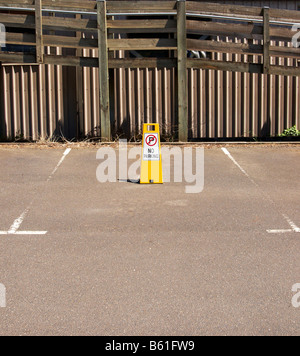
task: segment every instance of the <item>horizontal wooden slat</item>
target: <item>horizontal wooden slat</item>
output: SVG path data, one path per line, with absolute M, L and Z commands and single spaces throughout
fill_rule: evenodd
M 300 58 L 300 52 L 298 48 L 281 46 L 270 46 L 270 56 L 280 57 L 287 58 Z
M 262 20 L 262 8 L 250 6 L 242 6 L 230 4 L 226 5 L 213 3 L 207 3 L 195 2 L 187 1 L 187 12 L 194 13 L 200 13 L 203 15 L 208 14 L 206 15 L 228 16 L 234 18 L 234 17 L 249 18 L 257 20 Z M 271 8 L 270 11 L 270 18 L 271 22 L 274 21 L 288 22 L 292 23 L 295 22 L 300 23 L 300 11 L 295 11 L 279 9 L 275 9 Z
M 116 30 L 110 32 L 142 33 L 151 32 L 151 30 L 164 32 L 175 32 L 176 28 L 176 21 L 172 20 L 118 20 L 114 21 L 109 19 L 108 24 L 109 29 Z M 97 31 L 97 21 L 89 19 L 76 19 L 60 17 L 55 17 L 43 16 L 43 28 L 46 30 L 52 30 L 89 31 Z M 31 29 L 35 27 L 35 19 L 33 15 L 24 15 L 6 14 L 0 13 L 0 22 L 6 26 Z
M 136 59 L 127 58 L 123 59 L 109 59 L 109 69 L 128 68 L 173 68 L 177 66 L 177 59 L 152 58 L 142 59 Z M 77 66 L 94 67 L 98 67 L 99 63 L 98 58 L 84 57 L 65 56 L 45 55 L 45 63 L 47 64 L 69 66 Z
M 187 4 L 187 12 L 210 13 L 221 14 L 233 16 L 241 15 L 242 16 L 257 17 L 262 16 L 262 8 L 258 7 L 248 6 L 242 6 L 233 4 L 223 5 L 224 4 L 211 3 L 188 1 Z M 291 20 L 295 20 L 296 22 L 300 22 L 300 12 L 282 9 L 278 9 L 270 8 L 270 17 L 274 20 L 278 19 L 290 21 Z
M 188 39 L 187 41 L 189 50 L 195 50 L 211 52 L 215 52 L 233 54 L 244 54 L 263 55 L 263 46 L 258 44 L 232 43 L 234 42 L 222 42 L 199 40 Z M 299 49 L 291 47 L 279 46 L 270 46 L 270 56 L 288 58 L 300 58 L 300 53 Z
M 97 27 L 97 21 L 88 19 L 74 19 L 59 17 L 53 17 L 43 16 L 43 30 L 62 31 L 81 31 L 88 32 L 92 31 L 96 33 Z M 35 29 L 35 17 L 32 15 L 24 15 L 6 14 L 0 13 L 0 22 L 7 27 L 21 28 L 28 29 Z
M 151 29 L 155 29 L 176 28 L 177 22 L 173 20 L 158 20 L 144 19 L 142 20 L 108 20 L 107 23 L 107 27 L 110 29 L 144 29 L 146 28 Z
M 238 54 L 255 54 L 262 55 L 263 47 L 262 45 L 246 44 L 242 43 L 220 42 L 200 40 L 188 39 L 187 44 L 189 50 L 195 50 L 213 52 L 227 53 Z
M 172 11 L 168 10 L 161 11 L 153 10 L 141 9 L 143 10 L 135 10 L 121 11 L 123 10 L 117 11 L 108 11 L 107 14 L 108 16 L 117 15 L 115 16 L 123 15 L 123 14 L 127 16 L 146 16 L 146 14 L 150 16 L 174 16 L 177 14 L 175 10 Z
M 130 34 L 139 33 L 175 33 L 177 30 L 177 25 L 176 21 L 172 20 L 116 20 L 114 21 L 108 21 L 109 33 L 115 33 L 119 34 L 126 33 Z
M 255 38 L 262 38 L 263 34 L 263 28 L 261 25 L 249 24 L 235 24 L 220 22 L 208 22 L 204 21 L 189 20 L 187 23 L 187 30 L 188 34 L 192 34 L 207 35 L 211 36 L 214 35 L 223 36 L 227 36 L 239 38 L 248 38 L 246 39 Z
M 88 11 L 95 10 L 97 5 L 95 0 L 93 1 L 71 0 L 65 1 L 67 0 L 54 0 L 56 1 L 50 0 L 43 0 L 43 8 L 53 8 L 71 10 L 77 10 Z
M 188 59 L 187 64 L 187 68 L 195 68 L 226 71 L 235 72 L 243 72 L 252 73 L 263 74 L 263 65 L 259 64 L 228 62 L 217 61 L 202 59 Z M 278 75 L 291 76 L 300 76 L 300 68 L 277 66 L 272 65 L 270 68 L 270 74 Z
M 177 41 L 170 39 L 108 39 L 108 46 L 110 50 L 172 50 L 177 48 Z
M 174 12 L 176 9 L 176 2 L 174 1 L 150 2 L 152 1 L 139 1 L 117 2 L 111 2 L 107 1 L 107 13 L 144 13 L 151 12 L 149 13 L 162 12 Z M 52 0 L 43 0 L 43 9 L 54 9 L 62 11 L 73 11 L 92 12 L 96 13 L 96 1 L 75 1 L 55 0 L 55 4 Z M 7 3 L 6 1 L 0 1 L 0 6 L 4 6 L 8 8 L 12 8 L 16 7 L 21 8 L 29 8 L 34 9 L 34 0 L 29 0 L 25 1 L 19 0 L 15 0 L 11 3 Z
M 17 33 L 13 33 L 7 32 L 6 35 L 6 42 L 7 44 L 26 45 L 34 45 L 36 44 L 36 40 L 35 35 L 31 34 Z
M 187 33 L 190 34 L 204 35 L 215 36 L 224 36 L 238 38 L 252 39 L 256 39 L 263 40 L 263 26 L 259 24 L 236 24 L 220 22 L 208 22 L 204 21 L 188 20 L 187 23 Z M 270 27 L 270 35 L 272 40 L 287 40 L 290 42 L 295 33 L 290 28 L 278 27 Z
M 18 53 L 6 53 L 0 52 L 0 62 L 7 63 L 16 63 L 35 64 L 36 62 L 36 56 L 32 54 Z
M 167 34 L 176 33 L 176 28 L 167 28 L 163 29 L 155 28 L 143 28 L 139 29 L 110 29 L 108 30 L 109 34 Z
M 270 68 L 270 74 L 288 76 L 300 76 L 300 67 L 298 68 L 291 67 L 277 66 L 271 65 Z
M 107 9 L 108 13 L 111 12 L 127 12 L 136 11 L 140 12 L 157 11 L 169 11 L 176 10 L 177 6 L 177 5 L 176 1 L 140 1 L 108 1 L 107 4 Z
M 26 6 L 30 6 L 35 5 L 35 0 L 13 0 L 8 3 L 7 1 L 3 0 L 0 1 L 0 6 L 10 5 L 11 6 L 18 6 L 22 4 Z
M 30 29 L 34 29 L 35 27 L 35 19 L 34 15 L 24 15 L 8 14 L 0 13 L 0 23 L 1 23 L 7 27 L 25 28 Z
M 160 69 L 165 68 L 173 68 L 177 66 L 177 59 L 151 58 L 135 59 L 127 58 L 125 59 L 109 59 L 109 66 L 111 69 L 126 68 L 156 68 Z
M 195 68 L 216 70 L 236 72 L 260 73 L 263 73 L 263 69 L 262 65 L 258 64 L 245 63 L 229 62 L 218 61 L 203 59 L 188 59 L 187 62 L 187 67 L 190 68 Z
M 270 33 L 271 39 L 276 40 L 288 40 L 289 43 L 296 32 L 292 31 L 291 26 L 290 28 L 276 27 L 271 27 L 270 29 Z
M 58 65 L 67 66 L 71 66 L 92 67 L 99 67 L 99 62 L 98 58 L 90 57 L 84 57 L 66 56 L 46 55 L 45 54 L 44 59 L 45 64 Z
M 98 40 L 96 39 L 78 38 L 74 37 L 58 36 L 54 36 L 46 35 L 44 36 L 43 37 L 44 41 L 44 45 L 47 46 L 70 48 L 98 48 Z
M 299 23 L 300 23 L 300 11 L 294 11 L 282 9 L 277 9 L 271 8 L 270 10 L 270 14 L 271 20 L 274 19 L 272 20 L 289 21 L 287 22 L 293 21 Z
M 198 59 L 187 59 L 187 67 L 192 68 L 239 72 L 257 73 L 262 75 L 263 71 L 263 66 L 259 64 L 227 62 Z M 144 60 L 134 59 L 113 59 L 109 61 L 109 68 L 169 68 L 176 67 L 178 61 L 167 59 L 158 59 L 153 58 Z M 68 66 L 75 66 L 98 67 L 98 59 L 94 58 L 63 56 L 45 55 L 45 64 Z M 27 54 L 0 53 L 0 60 L 3 64 L 12 63 L 16 63 L 35 64 L 35 55 Z M 289 76 L 300 76 L 300 68 L 277 66 L 272 65 L 270 68 L 270 74 Z
M 176 40 L 168 39 L 125 39 L 117 40 L 113 39 L 108 41 L 108 46 L 110 50 L 163 50 L 176 49 L 177 44 Z M 97 39 L 91 39 L 71 37 L 62 36 L 44 35 L 43 38 L 45 46 L 61 47 L 68 48 L 98 48 L 98 43 Z M 11 44 L 30 45 L 35 45 L 35 35 L 28 34 L 12 33 L 8 33 L 6 39 L 7 43 Z
M 245 16 L 258 17 L 262 16 L 262 8 L 255 7 L 249 6 L 226 5 L 215 3 L 197 2 L 191 1 L 187 1 L 187 12 L 194 12 L 203 14 L 205 13 L 220 14 L 234 16 L 238 15 Z
M 43 0 L 43 9 L 52 9 L 63 10 L 86 11 L 90 11 L 94 12 L 96 7 L 96 1 L 84 1 L 76 0 L 78 1 L 55 0 L 55 2 L 51 0 Z M 18 7 L 19 8 L 34 8 L 35 4 L 35 0 L 14 0 L 10 2 L 4 1 L 0 1 L 0 6 L 4 6 L 10 8 Z
M 35 0 L 21 0 L 5 1 L 1 0 L 0 2 L 0 6 L 7 7 L 7 8 L 11 7 L 26 8 L 34 8 L 35 4 Z
M 97 29 L 97 22 L 96 20 L 86 19 L 74 19 L 59 17 L 53 17 L 43 16 L 43 28 L 46 30 L 60 30 L 65 31 L 63 30 L 78 31 L 96 31 Z
M 43 37 L 44 45 L 47 46 L 59 47 L 70 48 L 98 48 L 98 43 L 97 39 L 91 39 L 71 37 L 62 36 L 44 35 Z M 6 33 L 6 41 L 8 44 L 25 45 L 35 45 L 35 35 L 30 34 L 16 33 Z

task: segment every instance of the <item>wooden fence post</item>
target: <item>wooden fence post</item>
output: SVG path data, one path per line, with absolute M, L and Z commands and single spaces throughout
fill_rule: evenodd
M 43 62 L 44 51 L 43 42 L 42 18 L 42 0 L 35 0 L 35 21 L 36 41 L 36 62 L 40 64 L 44 63 Z
M 188 95 L 187 86 L 187 42 L 186 19 L 186 0 L 177 0 L 177 35 L 178 57 L 178 125 L 179 135 L 178 137 L 180 142 L 188 142 L 188 104 L 187 93 Z
M 263 66 L 264 68 L 263 73 L 265 74 L 269 74 L 270 72 L 270 8 L 266 7 L 263 10 L 264 28 L 263 33 L 264 31 L 264 36 L 263 55 L 263 62 L 264 60 Z
M 101 126 L 101 137 L 103 141 L 110 141 L 111 139 L 110 109 L 109 92 L 109 79 L 108 56 L 107 27 L 107 19 L 106 4 L 106 0 L 97 0 L 97 12 L 98 34 L 99 63 L 99 70 L 100 92 L 100 104 Z

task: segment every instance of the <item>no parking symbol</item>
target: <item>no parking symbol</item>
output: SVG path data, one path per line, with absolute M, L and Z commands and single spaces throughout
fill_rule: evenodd
M 152 135 L 147 135 L 146 138 L 146 144 L 151 147 L 152 147 L 156 145 L 158 141 L 157 142 L 157 138 L 156 136 L 151 134 Z

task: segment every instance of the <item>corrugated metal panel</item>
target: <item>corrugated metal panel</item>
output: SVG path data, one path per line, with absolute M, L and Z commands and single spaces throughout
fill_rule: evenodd
M 10 65 L 1 67 L 2 82 L 3 88 L 1 95 L 2 97 L 2 116 L 1 120 L 2 124 L 0 137 L 8 139 L 27 139 L 34 140 L 58 136 L 73 137 L 77 136 L 76 88 L 76 81 L 74 77 L 75 68 L 63 68 L 59 66 L 41 65 Z
M 299 77 L 268 76 L 256 74 L 219 72 L 207 70 L 189 69 L 189 136 L 194 139 L 207 138 L 260 137 L 280 134 L 285 128 L 300 124 L 300 98 Z M 3 100 L 1 137 L 10 139 L 21 138 L 36 140 L 40 138 L 56 137 L 62 135 L 69 139 L 80 136 L 100 137 L 98 69 L 83 68 L 83 128 L 79 128 L 77 111 L 75 69 L 56 66 L 35 66 L 5 66 L 1 68 L 3 79 Z M 114 105 L 114 135 L 135 138 L 141 133 L 142 122 L 159 122 L 166 137 L 172 137 L 177 129 L 176 97 L 176 71 L 172 69 L 120 69 L 114 71 L 115 92 Z

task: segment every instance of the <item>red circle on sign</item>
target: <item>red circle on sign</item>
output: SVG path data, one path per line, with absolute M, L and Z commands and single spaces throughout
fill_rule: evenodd
M 156 136 L 153 135 L 149 135 L 146 139 L 146 144 L 151 147 L 155 146 L 157 144 L 157 140 Z

